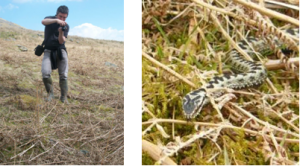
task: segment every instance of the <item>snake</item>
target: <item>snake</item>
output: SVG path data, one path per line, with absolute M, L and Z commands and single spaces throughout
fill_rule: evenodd
M 201 111 L 204 106 L 210 103 L 210 101 L 207 92 L 209 89 L 220 88 L 228 88 L 237 90 L 255 87 L 258 87 L 263 84 L 267 77 L 267 71 L 263 64 L 259 62 L 245 60 L 241 55 L 236 49 L 232 49 L 228 54 L 228 58 L 226 62 L 230 64 L 233 71 L 242 71 L 237 73 L 231 74 L 226 73 L 220 76 L 216 76 L 211 79 L 208 83 L 197 89 L 186 94 L 183 98 L 182 102 L 182 106 L 185 118 L 189 120 L 196 117 Z M 239 41 L 237 44 L 239 47 L 249 55 L 252 56 L 255 52 L 262 53 L 266 51 L 272 51 L 272 49 L 269 45 L 267 41 L 263 39 L 253 37 L 249 37 L 244 40 Z M 283 32 L 289 35 L 299 38 L 299 29 L 288 29 Z M 285 46 L 284 43 L 279 41 L 278 37 L 274 36 L 272 40 L 277 45 L 275 46 L 280 48 Z M 221 90 L 216 91 L 211 93 L 211 97 L 216 98 L 222 96 L 225 92 Z

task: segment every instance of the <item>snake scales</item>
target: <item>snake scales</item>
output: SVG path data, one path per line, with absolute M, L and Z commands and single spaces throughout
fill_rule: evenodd
M 232 68 L 239 71 L 243 71 L 243 73 L 233 74 L 226 74 L 222 76 L 217 76 L 210 80 L 208 84 L 204 86 L 199 89 L 189 92 L 183 99 L 183 108 L 185 116 L 188 119 L 194 118 L 200 113 L 202 108 L 209 103 L 209 99 L 207 95 L 206 89 L 220 88 L 224 87 L 226 88 L 237 89 L 248 88 L 260 85 L 264 82 L 267 76 L 267 72 L 263 64 L 256 62 L 249 61 L 242 58 L 237 50 L 233 49 L 229 54 L 228 61 L 232 66 Z M 246 41 L 242 41 L 238 42 L 238 46 L 243 50 L 249 55 L 254 54 L 250 46 L 256 51 L 260 53 L 266 51 L 270 51 L 271 49 L 265 40 L 260 40 L 253 37 L 249 37 Z M 299 37 L 298 29 L 290 29 L 285 32 L 293 36 Z M 283 45 L 276 36 L 273 40 L 279 48 Z M 216 91 L 218 92 L 212 93 L 212 97 L 219 97 L 224 93 L 221 91 Z

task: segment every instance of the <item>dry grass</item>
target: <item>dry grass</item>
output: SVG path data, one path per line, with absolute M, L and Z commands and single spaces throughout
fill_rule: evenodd
M 299 1 L 281 1 L 285 4 L 278 7 L 276 1 L 268 1 L 268 10 L 259 4 L 241 0 L 226 1 L 222 0 L 209 1 L 205 0 L 176 1 L 144 0 L 143 5 L 142 25 L 143 29 L 143 67 L 142 71 L 143 105 L 143 132 L 143 151 L 142 160 L 144 165 L 152 164 L 215 165 L 272 165 L 276 164 L 283 165 L 299 164 L 299 60 L 299 40 L 286 34 L 282 30 L 299 26 L 297 6 L 288 3 L 299 3 Z M 226 55 L 233 48 L 237 49 L 246 59 L 260 61 L 268 68 L 268 80 L 260 87 L 241 90 L 224 89 L 227 93 L 223 96 L 223 100 L 211 98 L 211 104 L 205 107 L 193 121 L 187 122 L 184 118 L 182 111 L 182 99 L 184 95 L 208 82 L 214 76 L 230 72 L 230 65 L 226 64 Z M 264 55 L 256 54 L 253 58 L 239 48 L 236 42 L 245 39 L 249 36 L 267 40 L 274 52 Z M 272 39 L 275 35 L 295 52 L 288 56 L 282 53 L 280 48 L 276 48 Z M 273 61 L 277 64 L 276 68 L 272 65 Z
M 42 57 L 35 56 L 33 50 L 37 45 L 42 43 L 43 38 L 36 35 L 44 33 L 25 30 L 9 30 L 4 28 L 0 28 L 0 64 L 2 67 L 0 69 L 0 164 L 27 164 L 31 165 L 38 164 L 42 165 L 49 164 L 103 164 L 120 165 L 124 164 L 124 112 L 123 87 L 124 83 L 123 50 L 123 42 L 97 40 L 70 36 L 65 46 L 67 47 L 69 62 L 69 88 L 68 99 L 71 105 L 65 105 L 59 102 L 60 91 L 58 80 L 59 80 L 57 70 L 53 71 L 52 76 L 54 84 L 54 90 L 55 100 L 50 103 L 44 102 L 43 99 L 46 95 L 40 72 L 41 68 Z M 17 43 L 28 48 L 28 52 L 22 52 L 17 48 Z M 105 61 L 117 65 L 114 67 L 105 65 Z M 5 41 L 10 37 L 15 38 L 15 41 Z M 69 40 L 72 37 L 73 43 Z

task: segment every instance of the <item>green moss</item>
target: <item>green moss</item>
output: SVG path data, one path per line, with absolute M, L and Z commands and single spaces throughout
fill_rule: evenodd
M 155 163 L 155 162 L 147 153 L 143 152 L 142 155 L 142 165 L 154 165 Z
M 233 157 L 240 161 L 247 161 L 247 165 L 248 164 L 251 165 L 255 164 L 256 165 L 268 164 L 264 162 L 264 159 L 263 154 L 260 150 L 262 149 L 258 148 L 254 148 L 256 147 L 252 145 L 252 143 L 246 140 L 241 132 L 238 132 L 241 134 L 237 137 L 234 138 L 238 140 L 233 140 L 229 137 L 225 136 L 223 136 L 224 141 L 225 140 L 228 151 L 233 153 L 228 153 L 231 159 Z M 239 163 L 242 164 L 246 164 L 246 163 Z
M 22 80 L 22 81 L 18 83 L 18 87 L 20 88 L 27 89 L 31 89 L 29 88 L 34 89 L 36 88 L 30 81 L 26 80 Z
M 36 103 L 37 99 L 36 101 L 36 98 L 28 95 L 20 95 L 20 97 L 23 101 L 24 102 L 28 104 L 35 103 Z
M 71 72 L 68 72 L 68 77 L 76 77 L 77 75 L 73 72 L 69 71 Z
M 299 144 L 291 144 L 290 143 L 289 148 L 292 152 L 298 153 L 299 151 Z
M 2 151 L 3 155 L 7 158 L 10 158 L 14 156 L 14 151 L 12 149 L 14 148 L 10 146 L 6 147 L 8 148 L 4 148 L 6 149 Z
M 70 90 L 69 93 L 77 95 L 81 94 L 80 93 L 80 92 L 75 90 Z
M 101 111 L 112 111 L 115 109 L 104 105 L 100 105 L 99 107 L 98 105 L 98 110 Z
M 36 98 L 29 95 L 20 95 L 16 97 L 14 101 L 13 99 L 13 101 L 18 107 L 19 108 L 23 110 L 23 109 L 25 110 L 29 109 L 34 110 L 37 102 L 41 102 L 41 99 L 36 99 Z

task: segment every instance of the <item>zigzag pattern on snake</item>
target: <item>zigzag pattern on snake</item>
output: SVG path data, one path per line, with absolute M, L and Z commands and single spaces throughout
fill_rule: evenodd
M 261 63 L 249 61 L 242 58 L 237 50 L 233 49 L 229 54 L 228 61 L 232 66 L 233 70 L 243 71 L 243 73 L 233 74 L 226 74 L 222 76 L 217 76 L 210 80 L 207 85 L 198 89 L 188 93 L 183 99 L 183 108 L 186 119 L 190 119 L 196 117 L 200 113 L 202 108 L 209 103 L 206 90 L 204 89 L 220 88 L 224 87 L 234 89 L 250 88 L 251 87 L 261 85 L 265 80 L 267 76 L 267 72 L 265 68 Z M 262 52 L 271 50 L 266 41 L 257 39 L 252 37 L 248 37 L 246 41 L 242 41 L 238 42 L 238 46 L 242 49 L 249 55 L 253 55 L 253 52 L 250 46 L 257 52 L 261 53 Z M 299 33 L 298 29 L 289 29 L 284 32 L 299 38 Z M 212 94 L 212 97 L 218 97 L 220 96 L 225 92 L 219 91 Z M 281 44 L 277 37 L 274 37 L 274 44 L 275 42 L 279 48 L 284 44 Z

